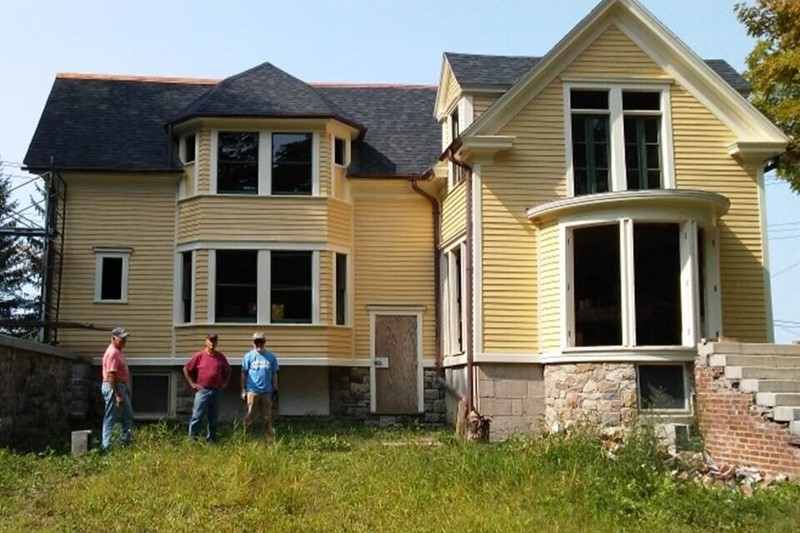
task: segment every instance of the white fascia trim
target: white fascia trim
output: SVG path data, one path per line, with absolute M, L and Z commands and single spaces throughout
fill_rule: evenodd
M 474 120 L 474 116 L 473 99 L 472 95 L 465 95 L 461 97 L 459 105 L 459 114 L 462 125 L 462 130 L 467 128 Z
M 785 151 L 787 144 L 784 142 L 751 142 L 741 141 L 732 143 L 727 148 L 729 155 L 739 157 L 745 161 L 754 160 L 758 163 L 762 163 L 767 160 L 777 155 L 781 154 Z
M 578 351 L 574 349 L 541 353 L 538 362 L 545 364 L 627 362 L 634 363 L 643 362 L 647 363 L 668 362 L 693 362 L 696 356 L 696 350 L 683 347 L 679 349 L 675 348 L 652 349 L 654 350 L 640 349 L 634 350 L 623 348 L 618 348 L 608 351 L 601 349 L 589 351 Z
M 443 53 L 442 64 L 440 71 L 439 81 L 433 109 L 433 115 L 436 120 L 440 122 L 444 114 L 440 108 L 442 104 L 447 88 L 445 85 L 448 63 L 446 57 Z M 454 77 L 451 72 L 451 78 L 455 78 Z
M 771 273 L 769 257 L 769 248 L 768 227 L 766 203 L 765 180 L 763 166 L 759 165 L 755 167 L 758 196 L 760 219 L 763 262 L 764 296 L 765 300 L 767 343 L 774 343 L 773 313 L 771 283 Z
M 483 328 L 482 313 L 483 309 L 482 290 L 483 283 L 482 264 L 482 177 L 482 164 L 476 163 L 473 168 L 472 181 L 472 205 L 473 209 L 472 218 L 472 228 L 473 232 L 472 247 L 473 282 L 473 354 L 479 353 L 483 348 Z
M 370 304 L 365 306 L 371 315 L 379 314 L 382 315 L 392 315 L 413 316 L 421 314 L 426 310 L 426 306 L 422 305 L 421 306 L 407 305 L 409 306 L 401 305 L 393 305 L 389 304 L 385 305 L 381 304 Z
M 474 357 L 474 362 L 479 363 L 491 363 L 514 364 L 523 364 L 540 363 L 541 354 L 537 353 L 476 353 Z

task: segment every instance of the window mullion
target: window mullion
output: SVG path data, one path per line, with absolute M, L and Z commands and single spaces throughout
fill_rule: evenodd
M 699 298 L 697 264 L 697 224 L 695 220 L 690 220 L 681 225 L 680 248 L 681 271 L 680 276 L 681 298 L 681 316 L 682 346 L 693 346 L 698 342 L 699 320 Z
M 594 156 L 594 145 L 595 147 L 594 131 L 592 127 L 592 121 L 590 117 L 589 119 L 584 121 L 584 136 L 586 140 L 584 148 L 586 155 L 587 190 L 588 193 L 592 194 L 597 193 L 596 164 Z
M 633 220 L 624 218 L 620 222 L 620 260 L 621 292 L 620 299 L 622 319 L 622 346 L 636 346 L 636 317 L 635 294 L 635 277 L 633 260 L 634 256 L 633 243 Z
M 258 250 L 257 261 L 258 268 L 257 275 L 257 322 L 260 324 L 266 324 L 271 322 L 271 254 L 269 250 Z
M 627 189 L 624 153 L 625 142 L 624 133 L 624 118 L 622 110 L 622 90 L 617 86 L 609 91 L 609 98 L 610 130 L 609 134 L 610 154 L 610 169 L 611 177 L 609 180 L 609 187 L 611 191 L 621 191 Z
M 638 154 L 639 188 L 641 190 L 648 189 L 648 176 L 647 153 L 647 145 L 645 133 L 645 119 L 642 117 L 635 117 L 636 131 L 636 150 Z

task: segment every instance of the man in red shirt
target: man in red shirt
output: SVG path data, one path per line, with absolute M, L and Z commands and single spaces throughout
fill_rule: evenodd
M 183 368 L 183 373 L 187 382 L 192 389 L 196 391 L 193 407 L 193 411 L 189 426 L 189 436 L 194 439 L 198 439 L 201 421 L 203 416 L 207 416 L 207 426 L 206 441 L 211 442 L 215 441 L 219 417 L 220 393 L 227 387 L 231 373 L 231 368 L 224 354 L 216 350 L 218 339 L 217 333 L 209 333 L 205 340 L 205 348 L 195 353 Z
M 104 401 L 104 412 L 102 430 L 102 450 L 107 451 L 110 446 L 113 426 L 116 418 L 120 418 L 122 429 L 120 441 L 123 446 L 130 444 L 133 419 L 133 414 L 129 387 L 129 372 L 125 355 L 123 351 L 129 334 L 123 327 L 116 327 L 111 332 L 112 336 L 111 341 L 102 358 L 102 384 L 101 391 Z

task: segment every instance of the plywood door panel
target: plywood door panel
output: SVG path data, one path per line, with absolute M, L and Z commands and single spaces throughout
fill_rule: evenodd
M 417 353 L 417 316 L 379 316 L 375 317 L 375 358 L 385 358 L 388 362 L 388 367 L 376 367 L 376 406 L 378 414 L 406 414 L 418 412 Z

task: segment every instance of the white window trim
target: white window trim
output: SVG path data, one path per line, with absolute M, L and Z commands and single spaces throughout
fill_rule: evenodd
M 693 217 L 667 211 L 663 212 L 600 213 L 570 218 L 559 223 L 560 253 L 560 271 L 564 273 L 561 282 L 561 348 L 564 353 L 595 351 L 610 348 L 633 350 L 653 349 L 653 346 L 636 346 L 636 336 L 633 249 L 633 225 L 637 223 L 674 223 L 679 225 L 681 268 L 680 276 L 681 298 L 681 345 L 656 347 L 657 348 L 694 347 L 701 337 L 718 336 L 721 329 L 721 304 L 719 286 L 719 275 L 718 236 L 712 221 L 704 217 Z M 619 347 L 603 346 L 574 346 L 575 315 L 574 302 L 574 244 L 571 232 L 577 228 L 618 224 L 620 243 L 621 309 L 622 343 Z M 706 233 L 705 264 L 705 287 L 700 287 L 697 242 L 697 232 L 701 227 Z M 706 301 L 706 330 L 701 332 L 699 299 L 705 293 Z
M 197 301 L 196 297 L 197 281 L 197 255 L 194 250 L 178 250 L 175 255 L 175 268 L 174 299 L 173 325 L 187 326 L 195 324 L 196 314 L 195 306 Z M 191 296 L 192 304 L 190 308 L 190 316 L 188 321 L 183 321 L 183 288 L 182 284 L 185 273 L 183 270 L 183 253 L 190 253 L 192 266 L 190 274 L 192 283 L 191 290 Z
M 349 164 L 351 155 L 350 140 L 343 137 L 339 137 L 335 135 L 330 135 L 331 141 L 331 160 L 334 167 L 339 168 L 346 168 Z M 336 147 L 335 149 L 336 140 L 340 140 L 344 142 L 344 162 L 341 164 L 336 163 Z
M 257 252 L 256 297 L 256 324 L 296 327 L 301 326 L 317 326 L 321 324 L 320 311 L 320 295 L 321 291 L 320 280 L 320 256 L 321 250 L 299 246 L 295 243 L 286 243 L 285 247 L 273 243 L 273 246 L 260 248 L 250 247 L 245 249 Z M 271 319 L 271 251 L 312 251 L 312 315 L 310 323 L 273 323 Z M 236 246 L 227 247 L 221 246 L 217 248 L 209 250 L 208 281 L 208 308 L 207 323 L 223 326 L 236 325 L 253 325 L 253 322 L 216 322 L 216 250 L 238 250 L 243 248 Z
M 466 242 L 463 238 L 444 249 L 442 253 L 442 268 L 443 272 L 442 281 L 443 312 L 444 322 L 443 327 L 444 337 L 443 341 L 444 349 L 444 355 L 448 357 L 457 356 L 465 353 L 467 340 L 466 331 L 466 319 L 467 307 L 464 301 L 466 293 Z M 457 293 L 456 288 L 456 277 L 451 275 L 455 270 L 456 261 L 453 252 L 455 248 L 459 250 L 461 260 L 460 287 L 462 301 L 460 318 L 462 346 L 460 351 L 457 344 L 459 322 L 452 314 L 457 304 L 454 298 Z
M 657 363 L 638 363 L 636 366 L 636 377 L 637 405 L 640 411 L 644 413 L 653 415 L 660 414 L 682 414 L 691 412 L 690 391 L 690 385 L 687 365 L 684 363 Z M 680 366 L 682 370 L 684 401 L 683 407 L 671 409 L 656 409 L 644 408 L 642 405 L 642 392 L 641 379 L 639 369 L 640 366 Z
M 453 112 L 457 112 L 459 117 L 459 134 L 465 131 L 474 120 L 474 116 L 473 99 L 472 95 L 465 95 L 460 98 L 448 113 L 446 121 L 442 122 L 447 131 L 447 133 L 450 137 L 448 145 L 452 143 L 455 139 L 452 135 L 452 118 Z M 448 160 L 448 191 L 456 186 L 464 180 L 457 182 L 455 181 L 456 169 L 456 165 L 452 162 Z M 447 148 L 447 146 L 443 146 L 443 150 Z M 443 142 L 445 138 L 443 135 Z
M 673 138 L 672 139 L 670 85 L 662 82 L 656 83 L 632 83 L 616 81 L 607 82 L 599 81 L 571 81 L 563 83 L 563 99 L 567 191 L 567 197 L 574 197 L 574 179 L 571 124 L 572 120 L 571 97 L 570 93 L 572 89 L 594 90 L 609 90 L 609 137 L 610 141 L 609 186 L 612 192 L 627 190 L 624 154 L 624 114 L 622 108 L 622 91 L 640 91 L 659 92 L 661 110 L 651 114 L 661 116 L 661 141 L 660 146 L 662 161 L 662 189 L 676 189 L 674 165 Z M 635 114 L 648 114 L 644 112 Z
M 129 276 L 131 248 L 127 248 L 121 247 L 117 248 L 113 247 L 94 247 L 95 261 L 95 294 L 94 303 L 111 304 L 128 303 L 128 294 Z M 102 299 L 103 258 L 118 258 L 122 259 L 121 298 L 116 300 Z
M 329 253 L 332 261 L 332 316 L 331 325 L 346 327 L 352 325 L 350 298 L 351 290 L 350 280 L 351 264 L 351 255 L 334 251 Z M 346 272 L 345 287 L 345 309 L 344 324 L 337 324 L 337 317 L 338 298 L 337 281 L 338 275 L 337 268 L 337 255 L 345 255 L 345 268 Z
M 259 137 L 257 178 L 258 190 L 257 195 L 247 194 L 239 195 L 249 197 L 256 196 L 272 196 L 272 134 L 277 133 L 304 133 L 312 135 L 312 189 L 310 197 L 320 197 L 320 132 L 304 129 L 285 128 L 264 130 L 258 129 L 235 128 L 211 130 L 210 171 L 210 193 L 216 195 L 218 191 L 217 179 L 218 169 L 219 132 L 257 132 Z M 307 197 L 310 195 L 274 195 L 282 197 Z M 347 155 L 349 160 L 349 142 L 347 142 Z M 225 194 L 225 196 L 239 196 L 235 194 Z

